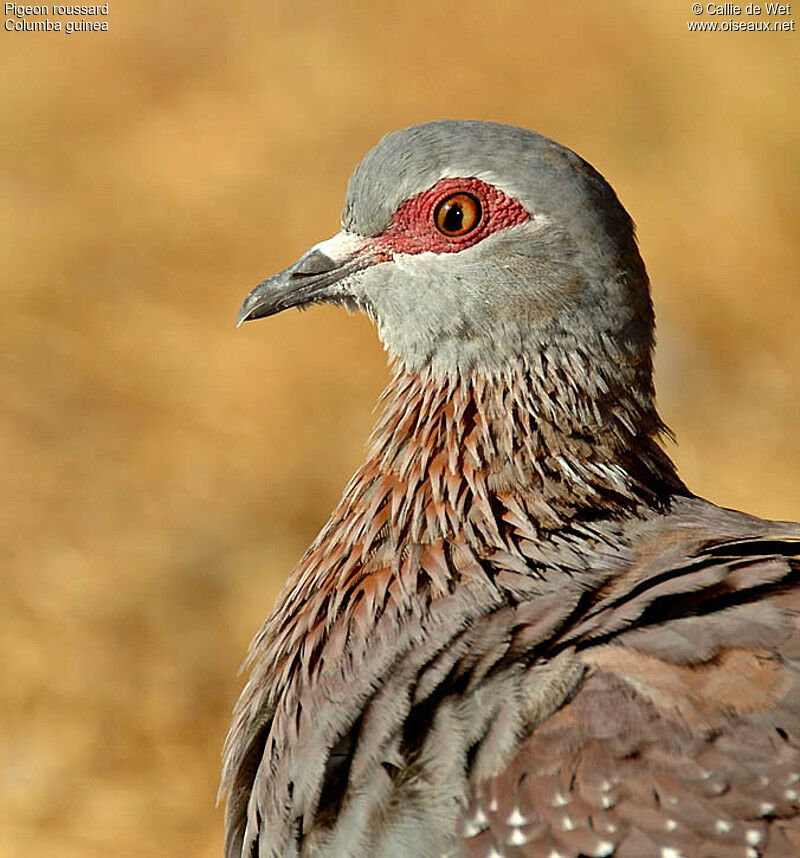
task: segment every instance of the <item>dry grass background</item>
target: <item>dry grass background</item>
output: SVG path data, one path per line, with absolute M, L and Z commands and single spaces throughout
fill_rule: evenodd
M 237 689 L 236 666 L 289 569 L 319 527 L 361 454 L 374 401 L 386 378 L 382 353 L 369 323 L 326 308 L 233 330 L 239 300 L 262 275 L 282 268 L 310 244 L 335 232 L 346 177 L 365 150 L 387 130 L 435 117 L 480 117 L 531 126 L 578 149 L 609 178 L 636 219 L 661 322 L 658 371 L 661 408 L 680 439 L 675 454 L 690 485 L 713 500 L 774 517 L 800 517 L 800 368 L 798 88 L 800 34 L 688 34 L 688 1 L 543 2 L 266 3 L 211 0 L 182 4 L 112 0 L 109 34 L 1 34 L 2 195 L 0 209 L 4 280 L 0 316 L 0 449 L 4 480 L 0 521 L 3 561 L 0 614 L 0 856 L 218 856 L 222 821 L 213 808 L 219 750 Z

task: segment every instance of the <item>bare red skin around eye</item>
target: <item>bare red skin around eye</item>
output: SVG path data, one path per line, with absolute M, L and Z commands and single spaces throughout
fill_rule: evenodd
M 520 203 L 492 185 L 475 178 L 449 178 L 441 180 L 427 190 L 405 201 L 396 211 L 390 226 L 371 243 L 382 259 L 388 260 L 393 253 L 416 254 L 428 251 L 436 253 L 448 253 L 457 252 L 472 246 L 494 232 L 522 223 L 530 219 L 531 215 Z M 468 193 L 479 200 L 482 213 L 478 226 L 463 236 L 447 236 L 438 231 L 434 222 L 434 213 L 439 203 L 456 193 Z

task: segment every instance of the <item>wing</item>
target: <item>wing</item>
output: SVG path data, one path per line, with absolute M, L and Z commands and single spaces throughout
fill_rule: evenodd
M 694 505 L 673 533 L 640 537 L 645 550 L 641 562 L 619 578 L 555 647 L 573 647 L 586 667 L 585 680 L 569 701 L 528 734 L 503 772 L 472 787 L 470 804 L 460 822 L 461 847 L 466 858 L 577 858 L 614 855 L 623 858 L 792 858 L 800 854 L 800 566 L 797 528 L 765 523 L 693 501 Z M 723 535 L 712 540 L 702 535 L 716 529 Z M 647 566 L 661 554 L 662 568 Z M 672 560 L 665 572 L 663 558 Z

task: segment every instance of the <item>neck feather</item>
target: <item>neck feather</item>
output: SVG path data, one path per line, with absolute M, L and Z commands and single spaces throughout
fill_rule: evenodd
M 408 598 L 425 590 L 417 580 L 426 552 L 451 550 L 457 544 L 481 560 L 498 551 L 518 553 L 514 539 L 523 531 L 527 540 L 544 540 L 579 523 L 622 518 L 658 508 L 686 490 L 658 440 L 665 430 L 648 395 L 636 399 L 573 356 L 561 361 L 541 351 L 534 361 L 519 360 L 502 373 L 441 378 L 428 371 L 412 374 L 399 365 L 382 398 L 383 411 L 369 441 L 367 458 L 348 484 L 331 517 L 292 574 L 268 630 L 281 625 L 280 647 L 290 647 L 315 623 L 327 629 L 359 604 L 364 587 L 376 606 L 391 586 Z M 451 563 L 443 562 L 440 576 L 426 569 L 433 597 L 447 593 L 455 586 Z M 577 383 L 592 377 L 593 390 Z
M 657 508 L 686 490 L 657 440 L 665 430 L 648 396 L 635 399 L 574 356 L 559 361 L 541 351 L 534 360 L 519 360 L 500 374 L 437 378 L 431 372 L 409 373 L 400 365 L 382 398 L 383 411 L 370 439 L 367 459 L 351 479 L 330 518 L 291 575 L 272 615 L 252 644 L 251 657 L 282 683 L 297 666 L 308 676 L 333 627 L 369 626 L 389 603 L 398 615 L 409 609 L 424 610 L 424 601 L 451 593 L 459 583 L 458 567 L 476 568 L 499 552 L 525 560 L 518 543 L 543 542 L 577 525 L 632 516 Z M 592 377 L 593 390 L 576 383 Z
M 391 482 L 393 507 L 387 510 L 387 523 L 401 540 L 427 541 L 465 532 L 474 521 L 468 501 L 490 504 L 496 497 L 514 494 L 538 511 L 531 516 L 542 531 L 556 530 L 573 514 L 603 515 L 633 510 L 643 503 L 653 506 L 683 488 L 672 463 L 658 442 L 668 431 L 656 413 L 649 385 L 638 397 L 606 378 L 581 355 L 549 355 L 543 350 L 533 359 L 520 358 L 502 373 L 437 378 L 429 371 L 411 374 L 399 366 L 383 397 L 383 414 L 371 436 L 367 461 L 354 478 L 343 500 L 347 507 L 360 500 L 358 488 L 381 478 Z
M 653 408 L 648 366 L 639 399 L 618 387 L 578 356 L 560 351 L 557 358 L 542 352 L 493 375 L 438 377 L 429 370 L 413 374 L 398 366 L 383 398 L 383 412 L 370 440 L 367 459 L 352 478 L 332 516 L 291 575 L 277 605 L 250 648 L 251 676 L 239 702 L 227 746 L 223 785 L 234 797 L 252 785 L 254 759 L 271 776 L 273 787 L 269 816 L 283 821 L 274 829 L 276 838 L 288 836 L 287 791 L 294 788 L 294 803 L 301 802 L 300 777 L 308 779 L 306 800 L 313 805 L 323 774 L 293 753 L 301 734 L 318 749 L 312 756 L 324 768 L 326 742 L 334 745 L 347 726 L 329 701 L 344 690 L 356 712 L 410 641 L 414 622 L 423 623 L 432 646 L 444 645 L 454 630 L 515 598 L 515 591 L 548 582 L 547 549 L 581 527 L 592 541 L 592 528 L 652 510 L 685 490 L 657 439 L 664 428 Z M 235 799 L 230 806 L 236 832 L 245 824 Z M 575 569 L 580 572 L 582 559 L 573 553 Z M 494 567 L 516 571 L 495 576 Z M 435 632 L 436 615 L 443 629 Z
M 367 459 L 351 479 L 330 518 L 291 575 L 273 613 L 252 646 L 256 659 L 269 650 L 281 664 L 297 664 L 292 655 L 302 643 L 306 669 L 333 625 L 369 624 L 389 601 L 400 614 L 416 599 L 430 599 L 452 592 L 459 579 L 450 552 L 463 552 L 462 563 L 480 562 L 500 551 L 523 558 L 517 541 L 545 541 L 578 525 L 652 512 L 686 490 L 658 440 L 665 430 L 649 397 L 634 398 L 573 357 L 561 362 L 540 352 L 535 361 L 520 360 L 498 375 L 438 378 L 429 372 L 411 373 L 399 366 L 382 398 L 383 411 L 370 439 Z M 592 377 L 594 390 L 579 386 L 575 380 Z

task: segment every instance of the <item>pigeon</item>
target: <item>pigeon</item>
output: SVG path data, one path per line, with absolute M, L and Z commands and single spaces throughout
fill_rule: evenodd
M 324 302 L 360 311 L 374 321 L 393 371 L 365 457 L 324 527 L 298 563 L 248 653 L 249 678 L 237 704 L 225 747 L 221 791 L 226 797 L 226 858 L 703 858 L 791 858 L 800 855 L 800 528 L 713 505 L 687 489 L 662 445 L 669 432 L 655 406 L 653 381 L 654 313 L 632 220 L 605 178 L 569 148 L 523 128 L 480 121 L 435 121 L 388 134 L 367 154 L 349 181 L 339 234 L 310 248 L 294 265 L 260 283 L 243 301 L 238 323 Z

